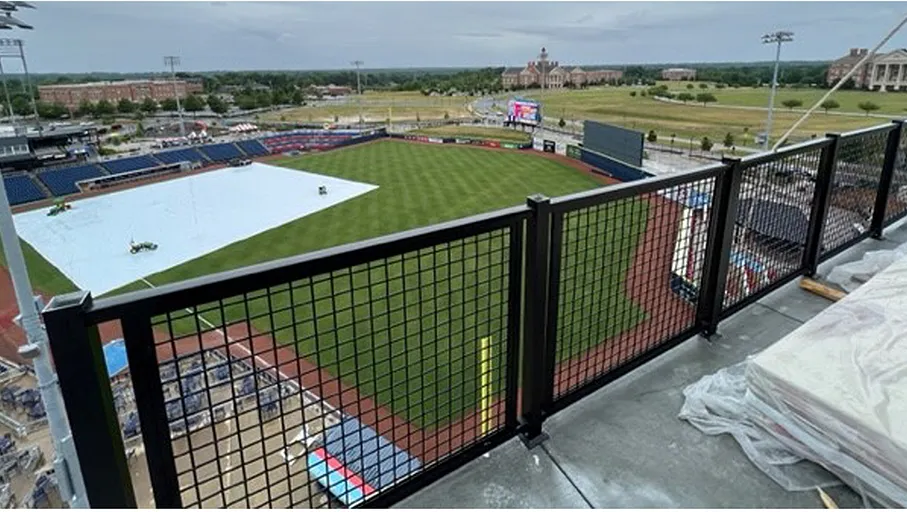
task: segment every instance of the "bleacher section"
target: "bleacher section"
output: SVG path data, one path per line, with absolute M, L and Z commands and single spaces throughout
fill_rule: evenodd
M 150 169 L 157 169 L 149 174 L 156 174 L 159 167 L 186 162 L 198 163 L 203 166 L 213 162 L 224 162 L 245 156 L 254 157 L 300 149 L 327 149 L 370 140 L 387 135 L 381 130 L 364 133 L 357 130 L 335 130 L 301 129 L 262 139 L 251 139 L 230 143 L 222 143 L 174 149 L 151 154 L 121 158 L 98 163 L 38 171 L 37 177 L 54 196 L 63 196 L 80 192 L 77 181 Z M 27 175 L 5 177 L 11 204 L 20 204 L 46 198 L 46 192 Z M 112 184 L 124 182 L 118 178 L 109 180 Z M 173 172 L 161 168 L 160 172 L 166 173 Z M 133 181 L 145 178 L 137 175 Z
M 77 181 L 104 176 L 104 172 L 96 165 L 91 164 L 50 170 L 39 173 L 38 177 L 48 188 L 55 196 L 62 196 L 79 192 L 79 188 L 75 184 Z
M 357 130 L 331 130 L 329 131 L 308 129 L 310 130 L 297 130 L 262 139 L 262 143 L 273 153 L 280 153 L 294 150 L 311 149 L 326 149 L 340 145 L 361 133 Z
M 28 174 L 3 177 L 7 195 L 10 205 L 17 205 L 43 199 L 47 196 L 32 179 Z
M 232 143 L 223 143 L 219 144 L 216 144 L 204 146 L 200 146 L 199 150 L 213 162 L 225 162 L 235 158 L 238 158 L 243 156 L 242 152 Z
M 166 164 L 174 164 L 187 161 L 190 162 L 198 162 L 203 164 L 208 162 L 205 156 L 195 148 L 186 148 L 156 153 L 154 155 L 157 159 Z
M 269 154 L 268 149 L 261 144 L 258 140 L 252 139 L 248 140 L 238 141 L 237 144 L 247 155 L 251 157 L 258 156 L 264 156 Z
M 130 157 L 104 162 L 101 165 L 111 173 L 116 174 L 161 166 L 161 164 L 151 156 L 147 155 L 140 156 Z

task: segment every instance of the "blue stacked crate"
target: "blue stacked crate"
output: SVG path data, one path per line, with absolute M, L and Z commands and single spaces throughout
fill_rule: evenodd
M 101 165 L 113 174 L 118 174 L 157 167 L 162 164 L 149 155 L 142 155 L 133 157 L 123 158 L 102 163 Z
M 39 179 L 50 189 L 54 196 L 62 196 L 79 192 L 76 182 L 87 179 L 100 177 L 105 175 L 98 166 L 93 164 L 65 168 L 48 170 L 38 174 Z
M 237 147 L 232 143 L 222 143 L 220 144 L 216 144 L 204 146 L 200 146 L 199 150 L 212 161 L 217 162 L 225 162 L 235 158 L 243 157 L 243 155 Z
M 182 162 L 194 162 L 207 163 L 208 159 L 195 148 L 184 148 L 175 150 L 167 151 L 153 154 L 157 159 L 166 164 L 174 164 Z
M 262 143 L 257 140 L 253 139 L 251 140 L 247 140 L 239 141 L 237 144 L 246 154 L 253 157 L 256 156 L 261 156 L 268 155 L 269 153 L 268 149 L 262 145 Z
M 4 177 L 4 184 L 6 188 L 7 196 L 11 205 L 15 205 L 22 204 L 46 198 L 46 196 L 37 184 L 33 182 L 30 176 L 26 175 L 18 175 L 16 176 Z

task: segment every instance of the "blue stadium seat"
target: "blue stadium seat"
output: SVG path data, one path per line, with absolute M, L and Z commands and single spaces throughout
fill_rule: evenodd
M 232 143 L 223 143 L 198 147 L 200 151 L 211 160 L 215 162 L 223 162 L 243 156 L 239 149 Z
M 196 162 L 207 163 L 207 159 L 195 148 L 185 148 L 153 154 L 157 159 L 166 164 L 174 164 L 187 161 L 190 162 Z
M 145 169 L 157 167 L 162 165 L 150 156 L 146 155 L 124 158 L 101 163 L 101 165 L 111 173 L 116 174 Z
M 268 149 L 262 145 L 262 143 L 257 140 L 251 139 L 253 140 L 247 140 L 239 141 L 237 144 L 247 155 L 252 156 L 261 156 L 268 155 L 269 153 Z
M 77 181 L 104 176 L 104 174 L 97 165 L 91 164 L 45 171 L 38 174 L 39 179 L 48 187 L 55 196 L 62 196 L 79 192 L 78 188 L 75 184 Z
M 45 194 L 36 183 L 35 184 L 29 175 L 18 175 L 16 176 L 4 177 L 4 183 L 9 201 L 10 205 L 15 205 L 22 204 L 46 198 Z

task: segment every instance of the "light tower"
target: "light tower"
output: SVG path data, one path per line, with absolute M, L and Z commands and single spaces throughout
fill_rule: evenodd
M 0 179 L 0 235 L 19 310 L 19 323 L 26 335 L 26 343 L 19 348 L 19 354 L 24 358 L 32 361 L 39 391 L 45 410 L 53 448 L 53 464 L 55 476 L 62 499 L 70 508 L 88 508 L 80 465 L 69 426 L 57 377 L 50 360 L 50 350 L 47 334 L 41 319 L 9 203 L 4 180 Z M 33 29 L 11 15 L 20 8 L 36 8 L 30 4 L 18 1 L 14 2 L 0 2 L 0 29 Z M 13 55 L 17 54 L 24 60 L 21 40 L 5 40 L 4 48 L 13 48 Z
M 777 86 L 781 47 L 783 43 L 793 41 L 793 32 L 787 31 L 779 31 L 772 33 L 761 36 L 763 44 L 776 44 L 777 46 L 769 101 L 767 121 L 763 144 L 763 149 L 768 150 L 773 118 L 773 107 Z
M 355 66 L 356 70 L 357 84 L 357 99 L 359 115 L 359 127 L 360 131 L 362 130 L 363 116 L 361 99 L 362 93 L 360 75 L 360 66 L 364 64 L 364 62 L 360 60 L 356 60 L 350 63 Z
M 165 66 L 169 66 L 171 73 L 171 77 L 175 99 L 176 100 L 179 123 L 180 135 L 184 138 L 186 137 L 185 128 L 183 120 L 182 109 L 176 81 L 175 71 L 175 67 L 180 65 L 180 56 L 165 56 L 164 58 Z

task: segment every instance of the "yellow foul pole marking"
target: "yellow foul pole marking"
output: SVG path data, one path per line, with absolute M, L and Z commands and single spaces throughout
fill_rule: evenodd
M 481 394 L 481 420 L 480 433 L 484 436 L 490 428 L 491 404 L 491 379 L 489 367 L 491 360 L 490 345 L 491 337 L 485 337 L 481 339 L 480 354 Z

